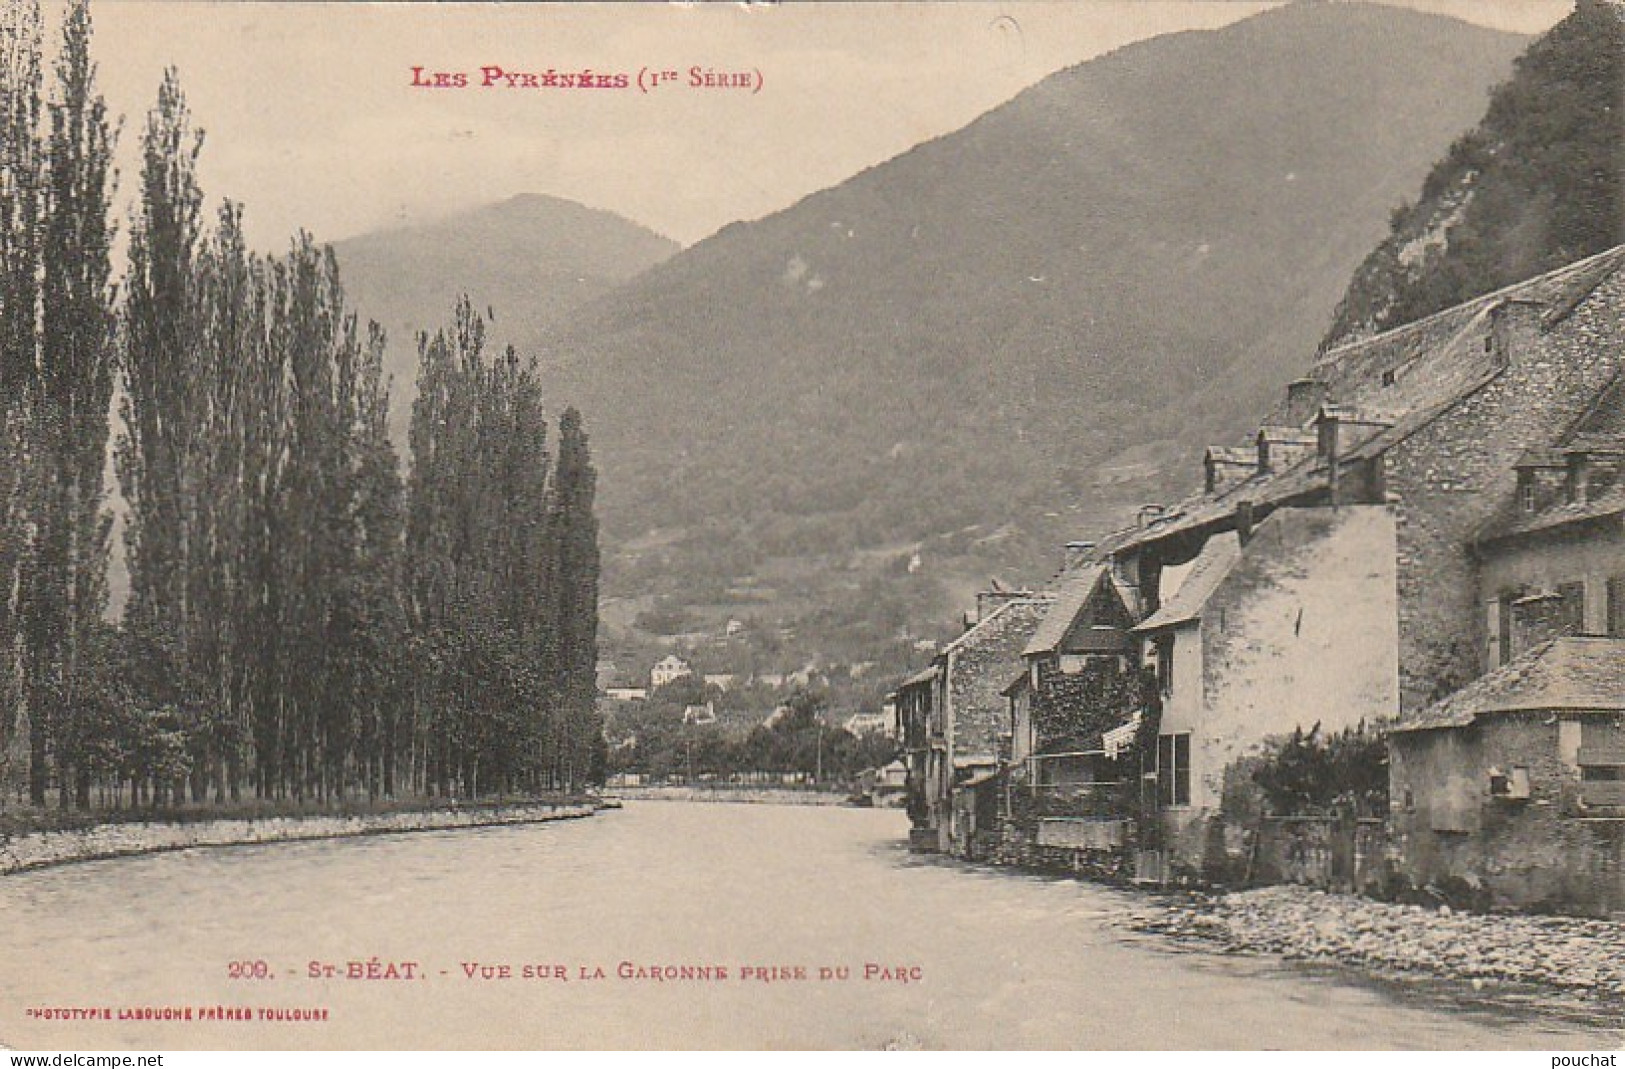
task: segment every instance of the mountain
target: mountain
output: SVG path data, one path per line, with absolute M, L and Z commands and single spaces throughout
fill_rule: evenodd
M 1625 242 L 1625 6 L 1615 0 L 1581 0 L 1573 11 L 1518 58 L 1513 76 L 1496 90 L 1482 120 L 1453 144 L 1424 180 L 1418 200 L 1393 212 L 1389 236 L 1361 263 L 1335 316 L 1325 345 L 1400 325 Z
M 729 613 L 775 637 L 750 650 L 755 659 L 841 659 L 885 641 L 906 644 L 925 611 L 942 620 L 990 572 L 1029 582 L 1046 576 L 1061 541 L 1101 531 L 1139 504 L 1189 489 L 1202 446 L 1240 434 L 1311 356 L 1350 273 L 1384 232 L 1389 207 L 1416 185 L 1448 142 L 1476 118 L 1527 39 L 1411 11 L 1357 3 L 1294 3 L 1218 30 L 1159 36 L 1055 74 L 972 123 L 760 221 L 734 224 L 568 315 L 536 339 L 556 392 L 584 408 L 600 470 L 610 641 L 637 641 L 636 609 L 688 612 L 691 645 Z
M 467 291 L 476 307 L 496 311 L 493 338 L 500 343 L 534 337 L 565 314 L 679 251 L 678 244 L 618 215 L 546 195 L 521 195 L 506 201 L 422 224 L 368 233 L 334 245 L 348 299 L 361 315 L 384 324 L 390 337 L 388 367 L 398 386 L 391 424 L 402 430 L 408 422 L 416 368 L 416 334 L 448 323 L 458 296 Z

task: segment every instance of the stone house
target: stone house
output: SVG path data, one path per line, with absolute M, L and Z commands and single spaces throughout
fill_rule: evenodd
M 1156 806 L 1167 863 L 1182 871 L 1217 871 L 1226 863 L 1225 852 L 1240 852 L 1240 830 L 1217 825 L 1228 767 L 1269 739 L 1318 723 L 1328 732 L 1390 717 L 1398 702 L 1395 516 L 1387 505 L 1279 509 L 1250 531 L 1214 534 L 1168 599 L 1132 631 L 1145 640 L 1147 660 L 1155 665 L 1160 704 L 1155 771 Z
M 910 845 L 915 850 L 936 851 L 942 849 L 938 829 L 948 820 L 943 807 L 948 794 L 947 743 L 933 714 L 937 690 L 938 665 L 933 665 L 909 677 L 887 698 L 895 710 L 898 732 L 906 774 L 905 805 L 911 820 Z
M 1413 886 L 1466 886 L 1489 907 L 1575 911 L 1605 916 L 1625 909 L 1625 638 L 1564 636 L 1542 642 L 1448 698 L 1402 720 L 1388 733 L 1392 842 L 1401 876 Z
M 1129 630 L 1136 620 L 1109 567 L 1095 562 L 1062 574 L 1054 590 L 1055 600 L 1021 653 L 1021 670 L 1003 691 L 1009 703 L 1010 766 L 1017 781 L 1031 788 L 1096 781 L 1098 760 L 1105 755 L 1098 739 L 1047 738 L 1034 714 L 1035 699 L 1057 700 L 1058 683 L 1092 670 L 1117 673 L 1137 663 L 1137 645 Z
M 1052 596 L 1021 591 L 997 591 L 978 596 L 977 616 L 965 632 L 935 655 L 931 668 L 910 678 L 894 693 L 910 775 L 911 844 L 917 849 L 945 851 L 968 857 L 979 834 L 996 834 L 997 798 L 996 785 L 1008 721 L 1007 700 L 1002 692 L 1008 679 L 1021 668 L 1021 654 L 1052 601 Z
M 1516 464 L 1516 494 L 1472 542 L 1479 573 L 1479 601 L 1484 609 L 1485 632 L 1484 667 L 1488 670 L 1512 660 L 1544 640 L 1567 633 L 1625 637 L 1625 377 L 1624 373 L 1577 425 L 1560 436 L 1552 447 L 1529 450 Z

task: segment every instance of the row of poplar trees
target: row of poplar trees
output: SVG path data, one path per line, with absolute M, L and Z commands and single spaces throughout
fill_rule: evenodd
M 410 425 L 410 476 L 403 480 L 390 428 L 383 332 L 347 309 L 334 255 L 302 233 L 281 258 L 248 251 L 240 206 L 227 202 L 206 222 L 196 168 L 202 144 L 174 70 L 167 73 L 141 132 L 140 189 L 129 223 L 127 271 L 114 279 L 113 152 L 118 133 L 96 88 L 87 0 L 69 4 L 48 95 L 37 0 L 0 4 L 0 763 L 0 784 L 25 779 L 31 803 L 86 806 L 270 799 L 316 802 L 411 795 L 472 796 L 582 786 L 601 770 L 603 738 L 594 712 L 598 561 L 594 471 L 578 413 L 564 413 L 553 459 L 536 363 L 487 349 L 484 320 L 463 300 L 447 330 L 419 339 L 419 392 Z M 106 619 L 115 511 L 120 517 L 131 591 L 120 622 Z M 109 454 L 123 506 L 110 503 Z

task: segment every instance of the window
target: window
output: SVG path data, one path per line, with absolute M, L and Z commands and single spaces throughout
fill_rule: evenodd
M 1163 807 L 1190 805 L 1190 735 L 1186 733 L 1159 735 L 1157 768 L 1159 804 Z
M 1525 478 L 1519 487 L 1520 497 L 1520 506 L 1523 512 L 1530 513 L 1537 511 L 1538 502 L 1535 482 L 1529 478 Z
M 1381 380 L 1383 386 L 1393 386 L 1397 381 L 1397 372 L 1393 369 L 1389 369 L 1382 372 Z
M 1581 733 L 1581 743 L 1577 756 L 1581 777 L 1581 800 L 1586 807 L 1625 807 L 1625 733 L 1619 728 L 1606 723 L 1584 722 Z
M 1504 665 L 1512 659 L 1513 651 L 1513 604 L 1519 595 L 1514 592 L 1501 594 L 1498 605 L 1497 634 L 1497 665 Z
M 1174 638 L 1171 634 L 1156 638 L 1156 653 L 1157 659 L 1156 672 L 1161 692 L 1164 697 L 1171 696 L 1173 692 L 1173 670 Z
M 1489 792 L 1492 797 L 1507 800 L 1527 800 L 1530 796 L 1530 782 L 1527 766 L 1514 766 L 1504 771 L 1499 768 L 1490 768 L 1489 773 Z
M 1606 633 L 1613 637 L 1625 637 L 1625 576 L 1616 576 L 1607 581 L 1607 610 Z

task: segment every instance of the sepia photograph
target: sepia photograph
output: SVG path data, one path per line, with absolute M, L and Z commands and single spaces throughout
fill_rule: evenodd
M 141 1066 L 198 1051 L 1546 1051 L 1530 1065 L 1611 1066 L 1625 1043 L 1625 0 L 1043 0 L 599 3 L 0 0 L 0 1050 L 12 1065 L 90 1065 L 65 1052 L 127 1052 Z

